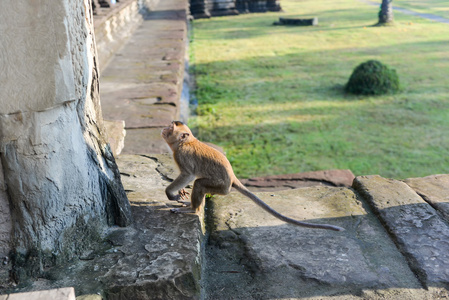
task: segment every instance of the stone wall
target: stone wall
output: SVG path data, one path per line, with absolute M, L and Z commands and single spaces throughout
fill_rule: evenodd
M 98 70 L 95 45 L 93 35 L 93 19 L 89 0 L 54 0 L 26 1 L 4 0 L 0 12 L 0 126 L 0 154 L 6 190 L 9 201 L 12 224 L 11 235 L 0 234 L 0 245 L 5 252 L 7 244 L 13 250 L 14 274 L 17 279 L 42 273 L 47 266 L 53 265 L 79 255 L 92 247 L 109 225 L 127 226 L 131 221 L 130 207 L 120 180 L 120 176 L 104 134 L 98 90 Z M 8 219 L 7 210 L 1 207 L 2 221 Z M 1 195 L 3 187 L 0 191 L 0 200 L 6 203 Z M 12 240 L 3 240 L 10 235 Z

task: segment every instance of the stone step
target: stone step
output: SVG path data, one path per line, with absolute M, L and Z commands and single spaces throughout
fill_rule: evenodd
M 410 269 L 405 258 L 398 250 L 381 224 L 365 205 L 362 198 L 349 188 L 321 186 L 282 191 L 255 193 L 277 211 L 295 219 L 316 223 L 325 223 L 344 227 L 347 231 L 341 232 L 303 228 L 286 224 L 270 215 L 249 200 L 237 193 L 226 196 L 217 196 L 209 200 L 208 213 L 210 233 L 210 239 L 206 248 L 205 299 L 272 299 L 286 298 L 291 299 L 365 299 L 382 295 L 380 299 L 429 299 L 433 296 L 422 288 L 414 273 Z
M 395 242 L 408 261 L 410 266 L 425 287 L 438 286 L 449 286 L 449 227 L 448 220 L 441 217 L 439 213 L 404 182 L 383 178 L 379 176 L 361 176 L 356 178 L 354 185 L 357 190 L 370 204 L 393 238 Z M 438 196 L 443 196 L 447 200 L 449 188 L 446 176 L 441 180 L 433 178 L 407 180 L 411 185 L 428 194 L 430 199 L 436 199 L 437 204 L 441 203 L 442 209 L 447 208 L 447 203 L 439 202 Z M 447 183 L 440 185 L 433 184 L 439 181 Z

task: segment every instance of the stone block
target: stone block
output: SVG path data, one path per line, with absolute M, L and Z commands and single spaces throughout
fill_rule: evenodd
M 125 126 L 125 122 L 123 120 L 119 121 L 111 121 L 105 120 L 104 122 L 109 144 L 111 148 L 113 155 L 117 157 L 121 152 L 124 146 L 124 142 L 126 134 Z
M 433 175 L 421 178 L 410 178 L 403 181 L 408 185 L 417 193 L 427 202 L 434 208 L 443 215 L 449 223 L 449 174 L 441 174 L 439 175 Z
M 354 187 L 371 205 L 382 221 L 400 249 L 410 262 L 413 271 L 425 287 L 434 286 L 448 286 L 449 282 L 449 224 L 443 220 L 434 208 L 426 202 L 412 189 L 405 182 L 383 178 L 379 176 L 358 176 L 354 182 Z

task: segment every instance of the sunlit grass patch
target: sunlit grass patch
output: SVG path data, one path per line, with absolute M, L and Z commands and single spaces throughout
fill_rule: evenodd
M 245 177 L 338 168 L 349 168 L 356 174 L 380 174 L 388 177 L 403 178 L 448 172 L 449 128 L 449 87 L 447 79 L 449 72 L 449 51 L 447 39 L 449 26 L 395 13 L 396 25 L 392 27 L 371 27 L 377 20 L 377 8 L 357 1 L 342 0 L 334 1 L 285 1 L 281 2 L 285 13 L 252 14 L 195 21 L 191 57 L 197 82 L 198 116 L 189 119 L 200 139 L 216 143 L 224 147 L 237 175 Z M 349 96 L 342 91 L 353 69 L 360 63 L 371 59 L 379 60 L 396 69 L 401 81 L 402 93 L 377 97 Z M 319 27 L 287 27 L 270 25 L 281 16 L 319 16 Z

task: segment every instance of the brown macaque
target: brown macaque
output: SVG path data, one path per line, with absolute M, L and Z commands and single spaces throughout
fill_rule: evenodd
M 193 136 L 192 132 L 186 125 L 179 121 L 173 121 L 170 126 L 162 129 L 162 136 L 168 144 L 172 150 L 174 159 L 180 170 L 180 174 L 166 189 L 166 194 L 168 199 L 184 203 L 182 200 L 187 198 L 189 194 L 184 189 L 191 181 L 195 180 L 194 183 L 191 198 L 190 207 L 174 208 L 170 210 L 174 213 L 197 213 L 204 201 L 206 194 L 214 194 L 225 195 L 230 193 L 232 187 L 252 200 L 265 210 L 277 218 L 288 223 L 299 226 L 313 228 L 334 230 L 335 231 L 343 231 L 343 228 L 336 226 L 324 224 L 315 224 L 298 221 L 287 217 L 274 210 L 251 192 L 238 180 L 234 173 L 230 163 L 224 154 L 216 149 L 201 142 Z

